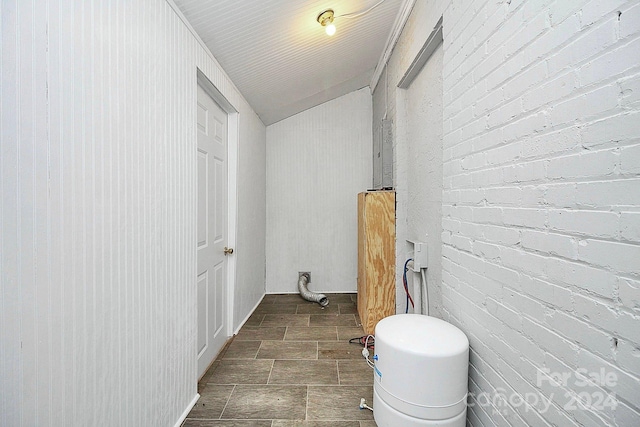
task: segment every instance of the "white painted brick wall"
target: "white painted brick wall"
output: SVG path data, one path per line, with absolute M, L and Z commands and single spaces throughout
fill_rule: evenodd
M 640 213 L 636 212 L 622 212 L 620 217 L 621 221 L 620 227 L 621 239 L 626 240 L 631 242 L 635 242 L 640 241 Z
M 548 229 L 568 235 L 589 236 L 607 239 L 613 239 L 617 237 L 620 226 L 619 221 L 620 215 L 616 213 L 608 211 L 571 210 L 567 209 L 560 210 L 550 209 L 548 219 Z M 632 226 L 633 221 L 630 221 L 630 226 Z
M 445 122 L 452 126 L 445 134 L 445 147 L 453 147 L 444 165 L 445 199 L 457 209 L 444 209 L 443 229 L 448 235 L 443 252 L 451 262 L 443 264 L 443 288 L 456 276 L 455 286 L 466 296 L 462 300 L 454 291 L 444 303 L 457 306 L 460 325 L 467 334 L 482 338 L 490 351 L 478 345 L 475 358 L 496 370 L 497 378 L 482 381 L 473 375 L 481 370 L 471 370 L 472 383 L 485 393 L 506 380 L 513 392 L 524 396 L 533 389 L 555 402 L 541 418 L 564 425 L 621 425 L 618 420 L 639 418 L 638 354 L 640 323 L 639 290 L 640 264 L 640 158 L 638 121 L 639 21 L 636 2 L 603 5 L 597 2 L 547 2 L 534 10 L 532 2 L 512 3 L 503 7 L 500 22 L 492 15 L 493 30 L 467 34 L 474 29 L 454 26 L 447 33 L 448 9 L 444 11 L 445 37 L 473 40 L 479 48 L 473 51 L 445 51 L 445 64 L 457 64 L 458 68 L 445 65 L 445 94 L 451 89 L 450 109 L 445 97 Z M 587 389 L 593 396 L 605 392 L 616 393 L 615 402 L 624 406 L 624 418 L 618 418 L 610 408 L 592 407 L 590 411 L 570 410 L 570 396 L 584 390 L 572 383 L 559 388 L 540 386 L 535 379 L 514 376 L 524 359 L 535 369 L 550 367 L 570 372 L 583 368 L 613 372 L 618 376 L 620 385 Z M 509 403 L 506 408 L 474 406 L 469 420 L 478 419 L 485 425 L 545 424 L 527 417 L 525 409 Z M 486 117 L 486 128 L 475 134 L 465 133 L 465 127 Z M 472 222 L 458 216 L 464 206 L 472 211 Z M 462 220 L 466 230 L 450 226 Z M 485 89 L 478 97 L 472 87 Z M 532 345 L 543 350 L 542 354 L 531 350 Z M 454 254 L 472 253 L 455 259 Z M 472 255 L 478 262 L 467 262 Z
M 471 0 L 463 2 L 443 1 L 435 5 L 418 2 L 401 39 L 387 66 L 388 86 L 379 85 L 374 92 L 374 115 L 386 110 L 393 121 L 396 84 L 411 59 L 408 52 L 421 43 L 417 22 L 430 29 L 442 15 L 444 24 L 443 121 L 442 318 L 463 329 L 471 344 L 469 425 L 640 426 L 640 2 L 636 0 L 516 0 L 497 2 Z M 578 383 L 578 373 L 602 372 L 615 376 L 613 384 L 595 380 L 587 387 Z M 539 380 L 539 373 L 546 369 L 571 376 L 562 385 Z M 549 399 L 550 407 L 520 405 L 509 397 Z M 394 167 L 402 176 L 407 154 L 401 146 Z M 593 400 L 588 408 L 572 408 L 579 393 Z M 481 401 L 480 396 L 501 397 L 506 400 Z M 405 225 L 399 224 L 399 239 Z

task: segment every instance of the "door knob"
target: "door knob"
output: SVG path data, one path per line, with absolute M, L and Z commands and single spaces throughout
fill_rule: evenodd
M 224 250 L 225 257 L 227 255 L 233 254 L 234 250 L 235 249 L 231 248 L 225 247 Z

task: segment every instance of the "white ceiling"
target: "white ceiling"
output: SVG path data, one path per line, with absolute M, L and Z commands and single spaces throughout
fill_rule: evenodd
M 173 0 L 232 80 L 266 125 L 271 124 L 321 103 L 369 85 L 374 71 L 404 0 L 386 0 L 365 15 L 350 19 L 338 15 L 363 11 L 376 4 L 377 0 Z M 319 13 L 328 8 L 335 10 L 337 33 L 330 38 L 316 20 Z

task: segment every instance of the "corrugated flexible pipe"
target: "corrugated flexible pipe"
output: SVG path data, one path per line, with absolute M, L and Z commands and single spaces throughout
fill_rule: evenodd
M 300 275 L 298 283 L 298 287 L 299 291 L 301 297 L 308 301 L 315 302 L 319 304 L 323 307 L 328 306 L 329 302 L 328 298 L 324 294 L 313 292 L 308 290 L 307 286 L 310 279 L 309 275 L 305 273 Z

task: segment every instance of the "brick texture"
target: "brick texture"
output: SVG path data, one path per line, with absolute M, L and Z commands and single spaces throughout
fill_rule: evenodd
M 374 120 L 383 114 L 395 120 L 396 84 L 424 40 L 415 40 L 418 25 L 432 27 L 443 16 L 443 157 L 442 280 L 436 315 L 463 329 L 471 343 L 469 426 L 503 425 L 622 426 L 640 425 L 640 228 L 640 1 L 469 0 L 426 2 L 418 1 L 388 64 L 385 76 L 374 90 Z M 401 195 L 406 172 L 407 149 L 396 147 L 403 155 L 394 157 L 395 181 Z M 403 237 L 406 203 L 398 200 L 398 241 Z

